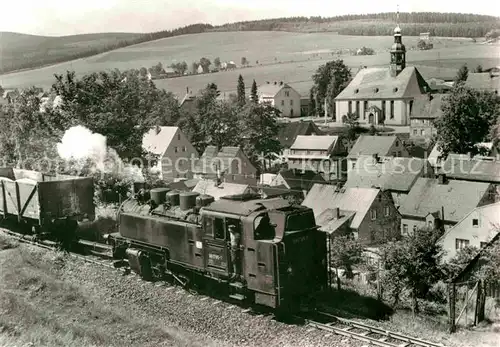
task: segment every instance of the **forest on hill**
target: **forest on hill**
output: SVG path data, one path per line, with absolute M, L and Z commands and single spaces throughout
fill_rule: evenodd
M 213 29 L 219 31 L 320 31 L 337 32 L 342 35 L 377 36 L 391 35 L 396 24 L 397 14 L 393 12 L 375 14 L 353 15 L 348 15 L 332 17 L 294 17 L 269 19 L 226 24 Z M 429 32 L 431 36 L 452 37 L 469 37 L 474 38 L 486 36 L 488 32 L 500 28 L 500 18 L 491 16 L 483 15 L 454 13 L 418 12 L 411 13 L 399 13 L 399 22 L 406 36 L 417 36 L 423 32 Z
M 341 35 L 374 36 L 392 35 L 393 30 L 396 23 L 396 13 L 386 13 L 338 16 L 334 17 L 290 17 L 232 23 L 216 26 L 209 24 L 198 23 L 171 30 L 166 30 L 144 34 L 128 34 L 128 36 L 108 36 L 90 41 L 86 35 L 76 35 L 72 37 L 31 37 L 25 40 L 14 40 L 9 36 L 22 34 L 0 33 L 0 49 L 2 53 L 2 59 L 0 63 L 0 74 L 19 70 L 39 67 L 92 56 L 120 48 L 149 41 L 182 35 L 218 31 L 277 31 L 300 32 L 336 32 Z M 414 13 L 399 13 L 399 20 L 404 36 L 417 36 L 423 32 L 429 32 L 431 36 L 450 37 L 469 37 L 473 38 L 484 37 L 492 33 L 500 34 L 500 17 L 472 14 L 450 13 L 416 12 Z M 66 43 L 71 38 L 71 45 Z

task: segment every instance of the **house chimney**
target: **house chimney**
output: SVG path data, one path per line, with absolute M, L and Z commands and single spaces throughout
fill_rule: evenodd
M 157 125 L 155 131 L 156 129 L 156 135 L 158 135 L 161 131 L 161 127 Z
M 340 209 L 341 208 L 337 207 L 334 210 L 334 218 L 336 219 L 340 219 Z
M 442 173 L 438 175 L 438 183 L 441 184 L 441 185 L 446 183 L 446 174 Z
M 372 155 L 374 163 L 378 163 L 379 158 L 378 153 L 376 153 Z

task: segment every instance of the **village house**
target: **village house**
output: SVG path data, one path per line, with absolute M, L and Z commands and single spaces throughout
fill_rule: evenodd
M 230 183 L 234 183 L 248 185 L 255 187 L 258 181 L 257 170 L 244 153 L 242 149 L 238 147 L 223 147 L 219 150 L 214 146 L 208 146 L 200 158 L 195 164 L 193 170 L 194 178 L 211 180 Z
M 292 118 L 301 116 L 301 97 L 299 93 L 288 84 L 281 82 L 270 83 L 268 82 L 258 87 L 259 103 L 268 103 L 280 111 L 282 117 Z
M 304 198 L 303 192 L 300 190 L 296 190 L 290 189 L 283 185 L 277 186 L 264 186 L 259 188 L 258 191 L 262 198 L 267 199 L 278 197 L 287 198 L 293 198 L 298 201 L 302 202 Z
M 289 154 L 289 150 L 299 135 L 305 136 L 316 135 L 323 135 L 322 131 L 318 128 L 314 122 L 310 121 L 302 121 L 298 122 L 283 123 L 281 125 L 280 123 L 278 135 L 278 140 L 283 148 L 283 157 L 285 157 Z
M 432 122 L 441 117 L 442 113 L 441 107 L 445 94 L 429 94 L 427 95 L 421 96 L 414 99 L 413 107 L 410 116 L 411 123 L 410 126 L 410 140 L 417 142 L 428 142 L 438 133 Z
M 322 224 L 318 224 L 321 228 L 325 227 L 330 232 L 334 232 L 333 228 L 338 226 L 340 228 L 343 226 L 342 219 L 349 224 L 349 229 L 362 245 L 368 246 L 379 245 L 391 240 L 396 239 L 400 237 L 400 223 L 401 217 L 393 203 L 391 195 L 383 192 L 379 189 L 373 188 L 340 188 L 334 185 L 315 184 L 307 195 L 302 205 L 313 209 L 315 217 Z M 331 218 L 327 218 L 323 213 L 328 210 L 334 210 L 329 212 Z
M 391 48 L 390 55 L 390 66 L 386 68 L 365 68 L 360 70 L 350 83 L 335 99 L 335 123 L 342 124 L 346 115 L 352 113 L 359 115 L 359 123 L 363 125 L 377 125 L 381 124 L 397 126 L 410 126 L 410 115 L 412 110 L 414 99 L 430 92 L 430 88 L 418 70 L 414 67 L 406 67 L 406 49 L 402 41 L 401 30 L 398 26 L 394 31 L 394 43 Z
M 358 159 L 362 156 L 374 156 L 378 158 L 383 157 L 409 157 L 409 154 L 401 140 L 396 136 L 375 136 L 361 135 L 357 140 L 352 148 L 351 148 L 347 157 L 348 162 L 347 167 L 347 175 L 353 169 L 355 169 Z
M 406 235 L 420 228 L 424 228 L 430 226 L 439 229 L 444 232 L 457 223 L 476 207 L 482 206 L 493 202 L 492 186 L 488 183 L 474 182 L 469 182 L 457 180 L 449 180 L 444 174 L 440 174 L 437 179 L 429 178 L 419 178 L 412 188 L 400 207 L 399 211 L 402 217 L 401 224 L 402 235 Z
M 475 247 L 480 250 L 500 232 L 500 202 L 486 205 L 474 209 L 469 213 L 460 221 L 446 232 L 438 241 L 442 246 L 446 253 L 443 257 L 443 261 L 448 261 L 454 257 L 462 249 L 468 246 Z
M 480 157 L 480 156 L 472 158 L 467 155 L 450 155 L 442 164 L 439 170 L 439 173 L 444 173 L 448 177 L 452 179 L 475 182 L 480 182 L 491 183 L 494 187 L 495 195 L 494 197 L 495 201 L 500 201 L 500 158 L 488 157 Z
M 225 182 L 219 183 L 213 180 L 205 180 L 203 179 L 198 181 L 198 182 L 192 191 L 201 194 L 213 196 L 216 201 L 223 197 L 235 195 L 250 194 L 255 193 L 255 190 L 247 184 L 242 184 Z
M 160 179 L 167 181 L 183 178 L 193 178 L 192 168 L 194 160 L 198 158 L 199 154 L 181 130 L 177 127 L 158 127 L 153 128 L 144 135 L 142 145 L 145 151 L 149 152 L 158 157 L 153 164 L 154 168 L 160 175 Z
M 288 169 L 297 169 L 305 171 L 310 170 L 321 174 L 326 181 L 346 180 L 346 164 L 345 159 L 346 151 L 338 136 L 325 135 L 317 136 L 304 136 L 298 135 L 290 149 L 287 159 Z
M 391 194 L 396 207 L 399 208 L 418 178 L 423 177 L 434 177 L 434 171 L 426 159 L 418 158 L 383 157 L 361 156 L 356 163 L 355 168 L 349 172 L 349 176 L 344 188 L 379 188 Z
M 493 92 L 498 95 L 500 92 L 500 76 L 492 71 L 488 72 L 474 73 L 469 73 L 466 81 L 465 85 L 470 88 L 482 91 L 488 91 Z
M 439 143 L 436 143 L 430 152 L 427 158 L 431 166 L 437 170 L 439 170 L 443 164 L 445 159 L 454 157 L 455 158 L 460 158 L 469 159 L 471 154 L 465 154 L 449 153 L 447 157 L 448 158 L 444 158 L 443 152 L 439 149 Z M 484 152 L 483 155 L 475 155 L 474 158 L 477 159 L 483 159 L 487 160 L 491 159 L 496 158 L 500 155 L 500 150 L 499 146 L 494 146 L 492 142 L 485 143 L 477 143 L 476 146 L 479 149 Z

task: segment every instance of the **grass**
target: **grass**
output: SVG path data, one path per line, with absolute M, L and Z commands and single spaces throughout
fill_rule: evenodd
M 67 70 L 74 70 L 80 75 L 102 70 L 118 68 L 122 70 L 134 68 L 149 67 L 160 62 L 165 66 L 177 61 L 185 61 L 190 65 L 202 57 L 206 57 L 213 61 L 216 56 L 223 61 L 233 60 L 238 64 L 244 55 L 252 65 L 247 68 L 211 74 L 195 75 L 155 81 L 158 87 L 167 89 L 180 97 L 186 92 L 186 88 L 197 91 L 211 82 L 216 83 L 221 91 L 229 93 L 235 91 L 237 78 L 240 73 L 249 86 L 254 78 L 259 85 L 269 81 L 279 80 L 291 83 L 301 94 L 307 95 L 311 82 L 311 77 L 318 66 L 331 59 L 342 58 L 355 72 L 359 66 L 386 66 L 389 59 L 388 49 L 394 40 L 389 36 L 343 36 L 332 33 L 249 32 L 215 32 L 209 33 L 179 36 L 130 46 L 91 57 L 33 70 L 9 74 L 0 76 L 0 84 L 5 88 L 27 87 L 33 85 L 48 88 L 53 84 L 55 73 L 63 73 Z M 404 37 L 403 41 L 409 49 L 407 59 L 409 66 L 417 62 L 421 66 L 447 67 L 447 60 L 452 60 L 454 68 L 457 64 L 468 63 L 472 68 L 480 63 L 485 67 L 500 64 L 497 46 L 476 44 L 469 40 L 445 39 L 435 39 L 435 49 L 428 51 L 409 50 L 418 42 L 418 37 Z M 346 52 L 365 46 L 376 49 L 377 54 L 372 56 L 353 56 Z M 426 74 L 435 74 L 435 69 Z M 447 73 L 454 75 L 456 70 Z M 336 54 L 343 51 L 342 55 Z
M 64 265 L 65 258 L 51 252 L 38 251 L 21 246 L 0 251 L 0 314 L 0 345 L 7 346 L 31 344 L 37 346 L 63 346 L 67 347 L 96 346 L 127 346 L 131 345 L 152 346 L 195 346 L 202 345 L 194 337 L 169 327 L 162 326 L 152 321 L 130 316 L 126 303 L 116 306 L 100 300 L 101 293 L 86 293 L 77 285 L 60 280 L 59 271 Z

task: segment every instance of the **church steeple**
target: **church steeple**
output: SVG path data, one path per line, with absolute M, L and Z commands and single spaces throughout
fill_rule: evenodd
M 403 43 L 402 44 L 402 39 L 401 30 L 399 26 L 399 9 L 398 7 L 397 18 L 397 25 L 394 31 L 394 44 L 392 45 L 390 53 L 391 57 L 391 62 L 390 66 L 391 74 L 394 77 L 398 75 L 406 66 L 406 49 Z

